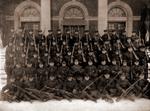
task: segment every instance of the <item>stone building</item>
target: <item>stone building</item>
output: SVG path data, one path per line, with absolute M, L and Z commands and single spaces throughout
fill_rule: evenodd
M 91 31 L 98 30 L 100 34 L 103 34 L 103 30 L 106 29 L 123 29 L 127 31 L 129 37 L 134 29 L 138 32 L 139 28 L 141 12 L 143 8 L 149 5 L 150 5 L 149 0 L 0 0 L 0 20 L 1 30 L 3 30 L 4 35 L 2 38 L 4 47 L 7 43 L 7 39 L 11 36 L 9 35 L 10 29 L 14 28 L 16 30 L 21 27 L 21 28 L 26 29 L 30 29 L 31 28 L 35 30 L 42 29 L 46 34 L 48 29 L 57 30 L 58 28 L 65 31 L 67 29 L 69 29 L 73 31 L 77 29 L 81 31 L 88 29 Z

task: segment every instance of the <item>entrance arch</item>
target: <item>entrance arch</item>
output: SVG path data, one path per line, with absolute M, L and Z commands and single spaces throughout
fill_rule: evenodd
M 77 1 L 73 0 L 69 2 L 65 4 L 64 4 L 59 13 L 59 28 L 62 29 L 63 29 L 64 24 L 65 25 L 72 26 L 80 26 L 78 27 L 82 26 L 85 26 L 85 29 L 89 29 L 89 25 L 88 14 L 89 16 L 87 8 L 81 3 Z
M 130 36 L 132 35 L 133 25 L 133 14 L 132 10 L 130 6 L 124 2 L 120 1 L 115 1 L 117 2 L 113 2 L 109 4 L 108 9 L 108 22 L 115 22 L 113 23 L 117 22 L 116 23 L 118 22 L 125 23 L 125 28 L 126 26 L 125 30 L 127 31 L 127 35 Z M 114 14 L 115 13 L 115 9 L 118 10 L 118 15 L 113 16 L 113 14 L 112 14 L 114 10 Z
M 15 10 L 14 15 L 14 29 L 16 30 L 22 26 L 22 23 L 27 23 L 31 24 L 38 23 L 40 26 L 40 10 L 41 12 L 40 6 L 36 3 L 32 1 L 28 0 L 29 1 L 25 1 L 18 5 Z

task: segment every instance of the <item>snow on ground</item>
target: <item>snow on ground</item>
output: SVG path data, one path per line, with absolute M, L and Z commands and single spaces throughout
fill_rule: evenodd
M 105 102 L 106 101 L 100 100 L 96 103 L 91 101 L 73 100 L 74 101 L 70 102 L 66 100 L 60 101 L 56 101 L 42 102 L 35 102 L 31 103 L 27 102 L 16 103 L 0 102 L 0 111 L 150 111 L 150 102 L 149 100 L 139 99 L 134 102 L 126 100 L 123 100 L 119 102 L 114 102 L 113 104 Z

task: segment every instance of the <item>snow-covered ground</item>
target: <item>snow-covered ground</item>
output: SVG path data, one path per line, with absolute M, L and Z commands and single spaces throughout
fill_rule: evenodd
M 80 100 L 75 100 L 71 102 L 70 102 L 66 100 L 60 101 L 56 101 L 42 102 L 36 102 L 30 103 L 28 102 L 16 103 L 0 102 L 0 111 L 150 111 L 150 101 L 142 99 L 139 99 L 134 102 L 133 102 L 126 100 L 118 102 L 114 102 L 113 104 L 105 102 L 105 101 L 100 100 L 96 103 L 91 101 L 85 101 L 87 102 Z
M 58 101 L 40 102 L 31 102 L 33 103 L 28 102 L 14 103 L 10 103 L 2 101 L 0 101 L 0 111 L 150 111 L 150 100 L 140 99 L 138 99 L 134 101 L 134 102 L 126 100 L 123 100 L 119 102 L 109 103 L 102 100 L 98 100 L 97 103 L 91 101 L 73 100 L 72 102 L 66 101 L 68 100 Z M 6 83 L 6 75 L 4 70 L 5 58 L 4 59 L 5 52 L 5 48 L 1 49 L 0 50 L 0 90 Z M 149 65 L 150 67 L 150 64 Z

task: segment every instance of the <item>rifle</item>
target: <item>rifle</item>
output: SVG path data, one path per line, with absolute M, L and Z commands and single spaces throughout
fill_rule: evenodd
M 141 79 L 138 80 L 131 85 L 130 86 L 130 87 L 125 90 L 125 93 L 123 93 L 122 92 L 121 97 L 125 96 L 129 95 L 128 94 L 133 88 Z
M 104 87 L 102 92 L 105 91 L 106 88 L 117 78 L 120 74 L 120 73 L 119 71 L 115 77 L 110 80 L 112 81 L 109 81 L 105 87 Z
M 81 91 L 83 92 L 85 91 L 91 86 L 103 76 L 102 74 L 101 76 L 100 76 L 93 81 L 87 86 Z
M 29 48 L 29 42 L 27 46 L 26 57 L 26 65 L 27 63 L 28 56 Z
M 77 96 L 72 93 L 65 90 L 60 89 L 52 88 L 46 86 L 45 88 L 50 89 L 50 90 L 59 92 L 63 94 L 65 94 L 63 93 L 67 94 L 67 96 L 75 97 L 78 98 L 78 96 Z
M 71 63 L 73 63 L 73 56 L 75 48 L 75 44 L 73 47 L 71 58 Z
M 12 86 L 17 88 L 21 91 L 27 94 L 33 98 L 37 100 L 42 100 L 40 98 L 35 95 L 34 95 L 30 92 L 29 92 L 18 86 L 14 84 L 12 84 Z
M 48 59 L 48 63 L 49 65 L 49 60 L 51 57 L 51 41 L 50 40 L 49 45 L 48 56 L 49 54 Z
M 39 43 L 38 46 L 38 50 L 37 48 L 38 52 L 38 62 L 40 62 L 40 58 L 39 49 Z

